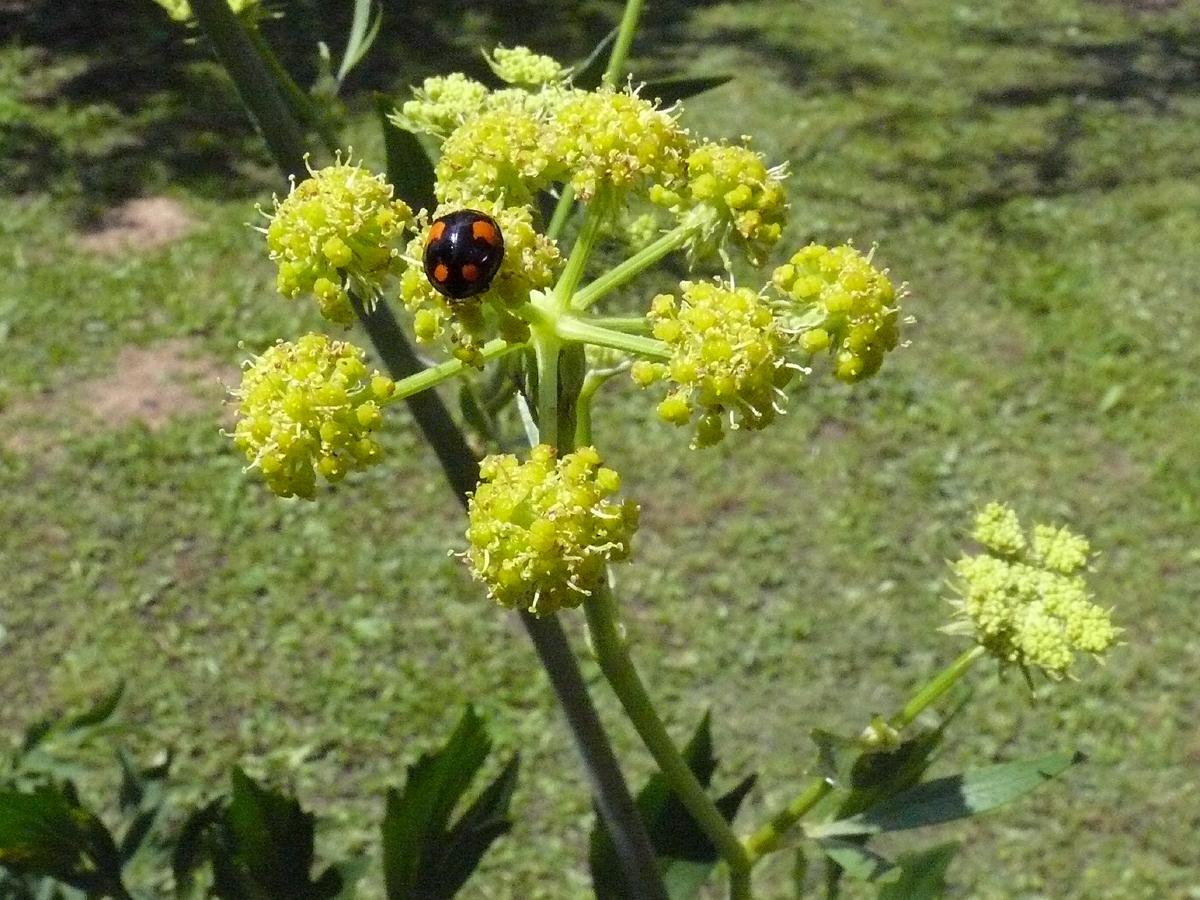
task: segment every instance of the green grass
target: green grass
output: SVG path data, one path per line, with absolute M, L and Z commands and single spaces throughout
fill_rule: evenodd
M 936 630 L 947 618 L 944 560 L 956 556 L 972 509 L 993 496 L 1013 503 L 1026 518 L 1070 523 L 1102 550 L 1092 587 L 1126 630 L 1124 647 L 1032 701 L 1019 678 L 976 677 L 977 697 L 955 726 L 938 772 L 1072 747 L 1091 760 L 1021 804 L 925 839 L 966 841 L 950 871 L 955 897 L 1197 897 L 1200 869 L 1191 838 L 1197 821 L 1200 553 L 1197 549 L 1200 225 L 1196 123 L 1200 114 L 1200 10 L 1125 15 L 1116 4 L 863 2 L 758 2 L 700 7 L 672 24 L 655 18 L 637 47 L 648 61 L 661 51 L 695 74 L 734 70 L 737 80 L 688 104 L 687 124 L 710 137 L 749 135 L 774 160 L 790 159 L 793 220 L 786 244 L 854 238 L 910 284 L 908 340 L 875 381 L 848 391 L 819 371 L 792 395 L 789 414 L 775 427 L 700 453 L 656 420 L 651 399 L 624 385 L 605 388 L 594 434 L 645 513 L 635 562 L 619 572 L 635 659 L 679 738 L 710 705 L 726 784 L 750 769 L 762 777 L 739 821 L 747 828 L 787 799 L 811 760 L 813 727 L 857 731 L 873 712 L 889 712 L 963 647 Z M 317 323 L 311 310 L 279 299 L 254 232 L 248 186 L 266 201 L 271 182 L 241 181 L 231 198 L 163 172 L 153 184 L 177 197 L 204 226 L 170 247 L 113 261 L 73 250 L 80 181 L 70 171 L 0 199 L 0 314 L 7 441 L 0 457 L 0 635 L 0 729 L 13 734 L 47 710 L 80 704 L 121 676 L 131 680 L 123 717 L 177 749 L 181 779 L 207 794 L 227 786 L 227 768 L 239 759 L 292 779 L 305 801 L 342 826 L 326 835 L 335 850 L 349 833 L 366 840 L 405 764 L 446 736 L 467 701 L 484 710 L 502 751 L 521 750 L 526 762 L 515 804 L 520 821 L 470 887 L 484 897 L 587 897 L 582 849 L 591 817 L 581 772 L 529 646 L 512 617 L 489 605 L 447 550 L 461 547 L 462 515 L 404 413 L 390 420 L 388 463 L 307 503 L 279 502 L 241 472 L 242 462 L 218 431 L 220 409 L 178 417 L 156 432 L 135 423 L 93 424 L 59 404 L 111 370 L 122 347 L 184 337 L 219 366 Z M 591 665 L 596 696 L 635 778 L 650 766 Z M 21 112 L 50 133 L 66 133 L 88 110 L 32 104 Z M 787 861 L 772 862 L 763 897 L 782 896 Z M 0 73 L 27 65 L 10 46 Z

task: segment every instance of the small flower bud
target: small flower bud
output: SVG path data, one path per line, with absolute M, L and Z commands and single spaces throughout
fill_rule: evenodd
M 468 548 L 464 555 L 474 578 L 486 584 L 489 596 L 505 607 L 524 609 L 541 616 L 576 606 L 602 584 L 608 563 L 628 558 L 631 538 L 638 526 L 638 506 L 631 501 L 614 502 L 607 499 L 619 490 L 620 480 L 616 472 L 603 467 L 595 448 L 583 447 L 556 462 L 554 449 L 542 444 L 532 449 L 529 461 L 521 464 L 513 455 L 492 455 L 481 462 L 481 480 L 469 502 Z
M 468 118 L 477 114 L 485 107 L 490 93 L 486 86 L 458 72 L 449 75 L 426 78 L 420 89 L 414 89 L 414 98 L 404 103 L 389 119 L 396 126 L 407 131 L 430 134 L 444 138 Z
M 1110 613 L 1092 603 L 1080 571 L 1086 568 L 1089 548 L 1086 540 L 1066 530 L 1042 525 L 1035 526 L 1032 544 L 1025 539 L 1014 511 L 997 503 L 990 503 L 976 518 L 974 535 L 988 550 L 987 554 L 965 555 L 954 564 L 957 618 L 945 631 L 972 634 L 980 645 L 1003 664 L 1013 664 L 1025 671 L 1032 667 L 1042 668 L 1053 679 L 1069 673 L 1077 651 L 1100 655 L 1114 644 L 1120 630 L 1112 624 Z
M 860 381 L 875 374 L 881 366 L 885 353 L 894 349 L 899 343 L 897 294 L 886 274 L 871 265 L 871 254 L 864 256 L 848 244 L 832 248 L 813 244 L 797 252 L 789 262 L 773 271 L 773 283 L 786 297 L 777 311 L 801 348 L 812 353 L 827 350 L 833 356 L 835 376 L 846 382 Z
M 277 287 L 289 299 L 307 293 L 316 297 L 323 317 L 339 325 L 348 326 L 355 320 L 348 292 L 353 287 L 368 305 L 380 294 L 385 278 L 400 271 L 399 252 L 393 245 L 413 222 L 412 211 L 401 201 L 392 199 L 393 189 L 382 177 L 340 160 L 336 164 L 311 173 L 311 177 L 293 186 L 285 200 L 275 199 L 275 210 L 266 232 L 271 259 L 277 263 Z
M 370 435 L 382 425 L 381 405 L 396 391 L 394 381 L 377 372 L 368 375 L 364 351 L 346 342 L 334 341 L 321 334 L 307 334 L 294 343 L 279 342 L 246 364 L 240 387 L 230 392 L 239 402 L 239 419 L 233 433 L 235 444 L 246 454 L 251 466 L 261 469 L 271 490 L 282 497 L 298 496 L 313 499 L 317 472 L 330 482 L 342 479 L 348 472 L 369 466 L 382 459 L 382 449 Z

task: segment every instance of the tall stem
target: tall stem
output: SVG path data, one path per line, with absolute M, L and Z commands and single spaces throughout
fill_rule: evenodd
M 691 225 L 680 225 L 666 233 L 644 248 L 575 293 L 571 300 L 571 308 L 576 311 L 585 310 L 605 295 L 626 283 L 673 251 L 681 248 L 696 230 Z
M 745 849 L 689 767 L 667 732 L 629 656 L 615 619 L 615 603 L 610 591 L 603 584 L 584 604 L 590 635 L 600 667 L 626 713 L 676 795 L 725 861 L 731 872 L 731 881 L 743 881 L 750 868 L 750 860 Z

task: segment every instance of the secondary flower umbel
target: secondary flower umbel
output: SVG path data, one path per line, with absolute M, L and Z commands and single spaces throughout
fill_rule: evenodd
M 247 364 L 240 387 L 230 392 L 239 402 L 239 420 L 233 432 L 236 445 L 246 453 L 252 467 L 260 468 L 271 490 L 282 497 L 314 498 L 317 471 L 328 481 L 338 481 L 350 471 L 365 468 L 381 460 L 384 451 L 371 435 L 382 423 L 381 404 L 394 394 L 395 382 L 377 372 L 368 373 L 364 352 L 355 346 L 317 334 L 307 334 L 294 343 L 280 341 Z
M 540 616 L 577 606 L 603 582 L 607 564 L 628 558 L 631 538 L 638 525 L 638 506 L 631 501 L 614 502 L 608 499 L 620 489 L 618 473 L 602 466 L 597 450 L 587 446 L 556 460 L 553 448 L 541 444 L 531 450 L 529 462 L 521 463 L 512 455 L 491 455 L 481 462 L 481 480 L 469 503 L 468 551 L 464 554 L 474 578 L 485 583 L 490 596 L 504 606 L 525 609 Z
M 1091 602 L 1082 574 L 1087 569 L 1089 542 L 1065 529 L 1036 525 L 1030 542 L 1026 540 L 1014 511 L 998 503 L 990 503 L 977 517 L 973 537 L 988 550 L 985 554 L 963 556 L 953 565 L 956 581 L 958 620 L 945 629 L 951 633 L 972 633 L 979 644 L 1002 663 L 1016 665 L 1026 672 L 1034 666 L 1056 679 L 1070 672 L 1076 651 L 1099 655 L 1113 646 L 1120 630 L 1112 624 L 1110 613 Z

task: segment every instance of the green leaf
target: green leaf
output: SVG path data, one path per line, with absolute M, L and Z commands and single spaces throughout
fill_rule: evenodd
M 808 828 L 809 837 L 881 833 L 939 824 L 976 815 L 1007 803 L 1030 792 L 1085 758 L 1080 753 L 1057 753 L 1036 759 L 995 765 L 929 781 L 888 799 L 859 814 L 824 825 Z
M 99 700 L 89 709 L 67 721 L 62 729 L 68 732 L 77 731 L 101 724 L 107 721 L 115 711 L 123 695 L 125 686 L 123 681 L 117 684 L 113 691 Z
M 224 798 L 218 798 L 191 813 L 182 824 L 172 854 L 172 868 L 176 897 L 183 898 L 192 895 L 193 874 L 202 862 L 205 852 L 204 836 L 206 832 L 220 821 L 223 812 Z
M 394 111 L 394 101 L 382 94 L 376 94 L 374 100 L 375 110 L 383 133 L 386 158 L 386 176 L 395 189 L 396 195 L 415 210 L 423 208 L 433 211 L 437 205 L 434 187 L 436 178 L 432 161 L 416 135 L 394 125 L 387 117 Z
M 709 877 L 720 856 L 682 803 L 676 798 L 662 773 L 654 773 L 638 793 L 636 804 L 660 863 L 664 884 L 672 900 L 683 900 L 692 896 Z M 601 818 L 597 816 L 590 839 L 589 860 L 594 892 L 599 900 L 618 900 L 628 895 L 615 848 Z M 712 744 L 710 715 L 706 713 L 681 755 L 703 787 L 708 788 L 717 767 Z M 742 801 L 754 784 L 756 776 L 750 774 L 714 803 L 727 821 L 732 821 Z
M 680 101 L 700 94 L 729 82 L 733 79 L 733 75 L 717 75 L 713 76 L 687 77 L 672 77 L 648 80 L 638 92 L 642 97 L 657 99 L 662 107 L 668 107 Z
M 861 881 L 875 880 L 891 871 L 894 867 L 892 862 L 881 855 L 870 850 L 860 843 L 832 838 L 827 838 L 817 843 L 829 859 L 836 863 L 840 872 Z
M 213 826 L 209 848 L 214 874 L 213 893 L 225 900 L 329 900 L 342 890 L 342 880 L 336 869 L 330 868 L 314 881 L 309 878 L 314 858 L 315 816 L 305 812 L 294 799 L 258 784 L 241 770 L 234 768 L 231 797 Z
M 121 861 L 113 838 L 101 821 L 77 802 L 70 788 L 42 787 L 29 793 L 8 790 L 0 791 L 0 864 L 18 873 L 49 876 L 95 897 L 105 896 L 126 900 L 130 897 L 121 880 Z
M 900 871 L 897 879 L 888 881 L 880 886 L 876 900 L 936 900 L 944 895 L 947 888 L 945 875 L 949 865 L 959 848 L 958 842 L 950 842 L 927 850 L 903 855 L 896 861 L 896 871 Z
M 373 6 L 372 0 L 355 0 L 354 14 L 350 33 L 340 66 L 335 80 L 340 85 L 351 70 L 363 58 L 378 35 L 381 25 L 383 12 L 381 6 L 374 6 L 374 18 L 370 17 Z
M 480 718 L 468 707 L 451 737 L 439 751 L 423 755 L 408 770 L 403 791 L 389 790 L 382 832 L 383 869 L 388 900 L 447 900 L 462 886 L 490 844 L 510 827 L 507 813 L 515 782 L 518 762 L 515 756 L 452 827 L 448 827 L 451 814 L 486 759 L 492 745 Z

